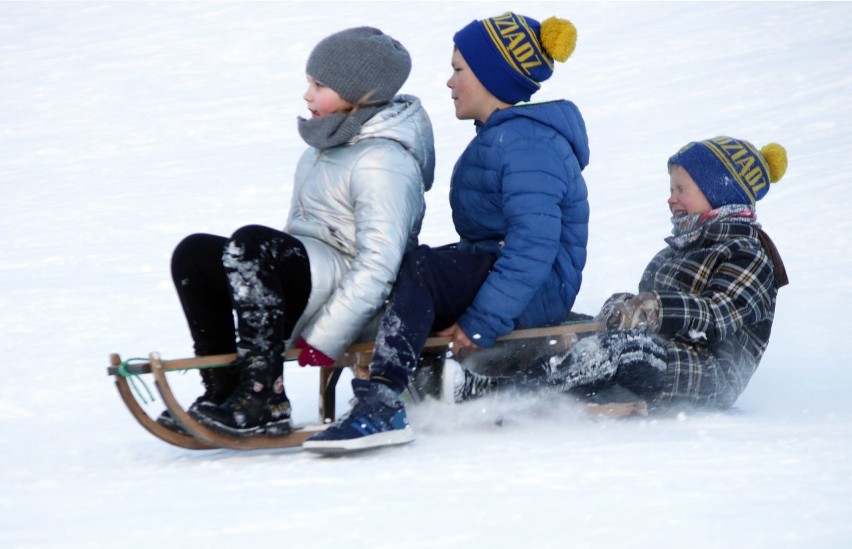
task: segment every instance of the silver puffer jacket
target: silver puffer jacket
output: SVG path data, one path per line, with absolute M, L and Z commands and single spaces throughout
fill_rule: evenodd
M 310 262 L 312 290 L 306 309 L 293 331 L 288 347 L 301 335 L 309 344 L 332 358 L 339 358 L 347 347 L 361 336 L 367 336 L 393 285 L 404 253 L 416 246 L 425 210 L 424 193 L 431 188 L 434 177 L 435 156 L 431 122 L 419 99 L 413 96 L 398 95 L 388 107 L 366 122 L 358 135 L 346 144 L 321 151 L 311 147 L 302 155 L 297 166 L 290 212 L 285 231 L 299 239 L 307 250 Z

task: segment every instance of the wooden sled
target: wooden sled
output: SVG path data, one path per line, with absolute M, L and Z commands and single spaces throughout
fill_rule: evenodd
M 178 402 L 167 380 L 167 372 L 226 365 L 236 359 L 235 353 L 174 360 L 162 360 L 157 353 L 152 353 L 147 363 L 123 364 L 119 355 L 112 353 L 107 373 L 115 378 L 115 383 L 120 396 L 131 414 L 144 429 L 165 442 L 182 448 L 194 450 L 224 448 L 243 450 L 281 448 L 300 446 L 307 437 L 325 427 L 324 423 L 335 420 L 335 390 L 343 368 L 353 368 L 355 377 L 368 378 L 368 366 L 373 350 L 372 341 L 353 344 L 332 368 L 320 368 L 319 399 L 320 423 L 298 427 L 286 435 L 260 435 L 241 437 L 219 433 L 196 421 Z M 602 326 L 593 322 L 579 322 L 550 327 L 518 330 L 498 339 L 494 347 L 474 353 L 486 352 L 492 361 L 508 356 L 528 360 L 536 354 L 553 353 L 568 349 L 582 337 L 600 330 Z M 129 376 L 153 374 L 155 386 L 172 418 L 180 424 L 186 434 L 180 433 L 158 423 L 149 416 L 136 399 L 128 381 Z M 586 409 L 593 415 L 619 416 L 648 413 L 644 403 L 625 403 L 589 404 Z M 433 337 L 428 339 L 423 351 L 424 356 L 439 356 L 447 352 L 450 339 L 446 337 Z M 286 352 L 285 360 L 294 360 L 298 357 L 299 349 Z

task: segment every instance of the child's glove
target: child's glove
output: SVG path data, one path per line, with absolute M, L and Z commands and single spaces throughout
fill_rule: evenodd
M 635 297 L 635 294 L 627 292 L 621 293 L 616 293 L 611 296 L 605 301 L 597 318 L 600 321 L 604 315 L 609 313 L 616 304 L 624 302 L 631 298 Z
M 329 367 L 335 365 L 335 360 L 329 357 L 319 350 L 309 344 L 301 337 L 296 341 L 295 348 L 302 349 L 298 357 L 298 364 L 303 367 L 309 365 L 323 367 Z
M 616 314 L 619 309 L 623 307 L 625 302 L 630 299 L 635 297 L 635 294 L 627 292 L 617 293 L 610 296 L 603 304 L 599 313 L 594 319 L 598 322 L 603 323 L 605 327 L 609 327 L 606 324 L 606 319 Z
M 660 307 L 657 295 L 651 291 L 634 296 L 630 294 L 615 294 L 606 301 L 599 314 L 597 320 L 603 323 L 607 329 L 634 329 L 652 333 L 658 331 L 660 327 L 659 311 Z

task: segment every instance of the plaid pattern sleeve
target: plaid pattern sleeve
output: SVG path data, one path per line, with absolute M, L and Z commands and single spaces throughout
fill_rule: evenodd
M 668 362 L 666 387 L 660 399 L 664 401 L 683 400 L 696 404 L 726 408 L 732 405 L 745 388 L 766 348 L 773 319 L 777 290 L 773 263 L 762 247 L 756 229 L 748 224 L 719 222 L 709 227 L 702 240 L 685 249 L 668 248 L 658 253 L 646 269 L 640 284 L 640 291 L 655 291 L 660 298 L 660 336 L 667 340 Z

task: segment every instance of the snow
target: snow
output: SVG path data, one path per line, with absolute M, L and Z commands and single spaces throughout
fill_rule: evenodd
M 0 2 L 0 214 L 0 350 L 4 359 L 0 388 L 0 546 L 5 547 L 604 547 L 843 547 L 852 543 L 852 370 L 845 340 L 852 331 L 850 184 L 852 169 L 852 3 L 505 3 L 500 1 L 436 3 Z M 566 402 L 494 399 L 457 407 L 432 402 L 409 413 L 418 438 L 409 446 L 333 460 L 297 451 L 181 451 L 150 437 L 128 415 L 105 371 L 111 351 L 128 358 L 156 351 L 173 358 L 191 355 L 191 342 L 169 275 L 169 254 L 180 239 L 193 232 L 227 234 L 248 223 L 283 226 L 295 162 L 303 147 L 294 119 L 304 113 L 304 63 L 313 44 L 335 30 L 362 24 L 377 25 L 403 42 L 413 55 L 414 71 L 402 91 L 420 96 L 435 125 L 439 165 L 421 240 L 435 245 L 453 241 L 446 193 L 452 164 L 473 133 L 472 123 L 455 120 L 447 87 L 452 34 L 468 22 L 513 8 L 540 19 L 555 14 L 571 19 L 579 30 L 578 48 L 536 97 L 572 99 L 584 114 L 591 138 L 592 162 L 586 171 L 592 210 L 589 260 L 577 310 L 593 313 L 613 291 L 634 291 L 642 270 L 669 231 L 665 159 L 688 141 L 722 134 L 785 145 L 791 162 L 787 174 L 759 205 L 758 214 L 786 262 L 792 284 L 781 290 L 772 340 L 759 370 L 732 411 L 624 420 L 592 420 Z M 287 365 L 287 385 L 299 421 L 315 421 L 317 371 Z M 180 398 L 190 401 L 199 389 L 194 374 L 172 376 Z M 348 397 L 345 387 L 337 395 L 342 412 Z M 160 401 L 145 406 L 152 415 L 163 407 Z

